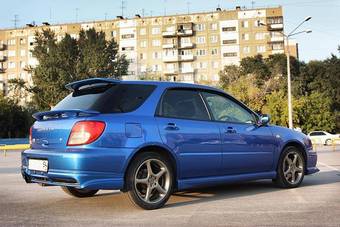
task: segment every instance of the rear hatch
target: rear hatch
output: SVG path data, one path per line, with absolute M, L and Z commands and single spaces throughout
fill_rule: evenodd
M 73 126 L 79 121 L 85 120 L 90 116 L 93 121 L 93 115 L 113 113 L 123 113 L 130 112 L 138 108 L 154 90 L 155 86 L 135 84 L 122 84 L 118 81 L 110 79 L 105 79 L 95 78 L 76 82 L 66 85 L 66 87 L 73 92 L 59 102 L 51 111 L 35 113 L 33 116 L 36 120 L 31 130 L 31 139 L 32 149 L 62 149 L 66 147 Z

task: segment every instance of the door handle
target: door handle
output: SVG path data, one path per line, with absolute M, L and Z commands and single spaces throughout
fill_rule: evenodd
M 168 123 L 165 128 L 165 130 L 179 130 L 179 129 L 176 125 L 175 123 Z
M 227 130 L 224 132 L 227 134 L 233 134 L 237 132 L 233 127 L 227 127 Z

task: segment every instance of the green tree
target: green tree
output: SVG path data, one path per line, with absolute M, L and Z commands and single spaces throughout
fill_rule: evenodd
M 119 78 L 127 73 L 128 66 L 129 64 L 124 55 L 120 56 L 118 53 L 118 44 L 112 39 L 106 41 L 104 32 L 97 32 L 93 29 L 79 32 L 79 39 L 77 40 L 66 34 L 62 40 L 58 42 L 53 31 L 49 30 L 45 30 L 36 33 L 35 38 L 36 44 L 32 52 L 33 56 L 38 60 L 39 64 L 35 67 L 31 68 L 32 72 L 33 86 L 29 86 L 22 81 L 16 80 L 11 82 L 23 88 L 28 92 L 33 93 L 33 102 L 39 110 L 49 109 L 62 99 L 69 93 L 65 88 L 65 84 L 78 80 L 97 77 L 114 78 Z

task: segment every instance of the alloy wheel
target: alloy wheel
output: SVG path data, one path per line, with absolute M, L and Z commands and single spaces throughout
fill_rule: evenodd
M 156 203 L 162 200 L 167 194 L 170 188 L 170 176 L 169 171 L 166 165 L 161 161 L 157 159 L 147 159 L 139 166 L 135 174 L 134 180 L 134 184 L 138 197 L 145 202 L 150 203 Z
M 295 184 L 299 182 L 303 176 L 303 160 L 301 156 L 298 152 L 294 151 L 292 151 L 287 153 L 283 161 L 283 174 L 286 180 L 291 184 Z

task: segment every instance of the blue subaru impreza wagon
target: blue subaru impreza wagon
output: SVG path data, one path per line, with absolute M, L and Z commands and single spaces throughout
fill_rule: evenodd
M 168 200 L 172 192 L 184 189 L 240 181 L 263 179 L 272 179 L 279 187 L 292 188 L 300 185 L 305 175 L 317 172 L 316 164 L 318 155 L 313 151 L 311 142 L 305 134 L 285 128 L 269 125 L 269 115 L 259 116 L 242 103 L 220 90 L 206 86 L 180 83 L 141 81 L 119 81 L 111 79 L 95 78 L 75 82 L 65 86 L 72 92 L 50 111 L 37 113 L 33 115 L 36 120 L 30 131 L 31 148 L 22 153 L 22 174 L 26 182 L 47 185 L 61 186 L 64 191 L 76 197 L 91 197 L 100 190 L 119 190 L 127 192 L 133 203 L 145 209 L 154 209 L 162 207 Z

